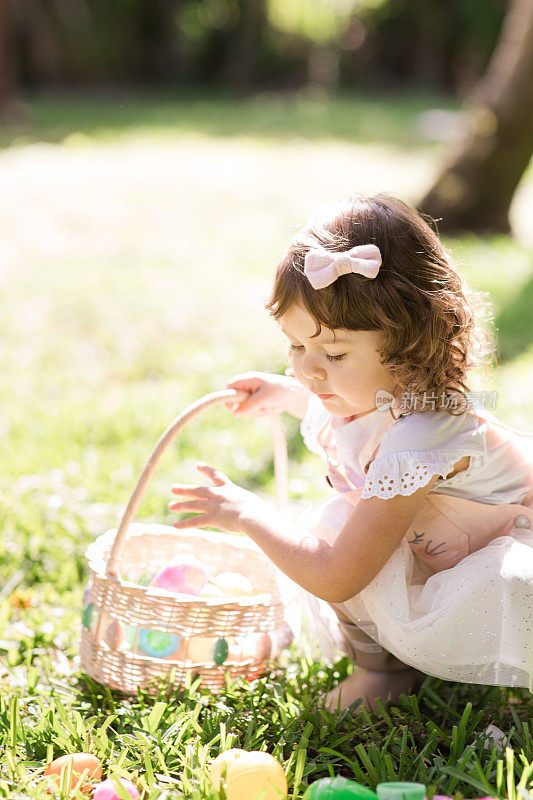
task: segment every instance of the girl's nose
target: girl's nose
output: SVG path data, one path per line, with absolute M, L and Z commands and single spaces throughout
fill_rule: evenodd
M 303 376 L 309 379 L 317 378 L 322 380 L 326 378 L 326 371 L 323 367 L 319 365 L 318 356 L 314 355 L 311 353 L 305 353 L 301 362 L 301 368 Z

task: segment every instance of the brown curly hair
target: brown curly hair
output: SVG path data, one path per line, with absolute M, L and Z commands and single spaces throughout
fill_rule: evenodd
M 265 307 L 278 320 L 296 303 L 304 307 L 317 323 L 317 336 L 323 325 L 329 329 L 362 330 L 381 330 L 384 335 L 384 346 L 379 351 L 380 359 L 397 381 L 397 392 L 409 393 L 415 411 L 425 411 L 436 406 L 427 402 L 427 396 L 440 398 L 440 406 L 452 414 L 465 412 L 469 405 L 465 392 L 471 391 L 466 381 L 468 371 L 474 367 L 485 367 L 494 359 L 495 341 L 492 329 L 493 311 L 487 292 L 475 291 L 467 286 L 440 240 L 435 229 L 414 209 L 392 196 L 381 194 L 373 197 L 354 196 L 321 210 L 294 236 L 278 264 L 271 296 Z M 310 249 L 317 247 L 337 252 L 368 243 L 378 245 L 383 262 L 376 278 L 372 279 L 356 274 L 343 275 L 324 289 L 314 290 L 303 271 L 305 256 Z M 483 318 L 489 329 L 483 329 L 479 324 Z

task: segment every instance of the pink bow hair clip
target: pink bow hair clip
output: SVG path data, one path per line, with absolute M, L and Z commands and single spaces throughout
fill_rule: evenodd
M 312 249 L 307 252 L 304 265 L 304 273 L 309 280 L 314 289 L 320 289 L 329 285 L 342 275 L 353 273 L 358 273 L 369 278 L 376 278 L 382 262 L 380 249 L 374 244 L 357 245 L 346 252 L 334 252 L 324 249 Z

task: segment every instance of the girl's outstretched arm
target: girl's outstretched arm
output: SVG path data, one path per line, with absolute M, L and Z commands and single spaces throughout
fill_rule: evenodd
M 408 496 L 399 496 L 386 500 L 373 497 L 360 501 L 335 539 L 329 542 L 312 535 L 289 520 L 254 494 L 234 484 L 221 472 L 203 464 L 198 468 L 213 481 L 213 486 L 177 485 L 171 488 L 174 494 L 196 498 L 191 501 L 170 503 L 169 508 L 180 513 L 199 512 L 197 516 L 176 522 L 174 527 L 183 528 L 213 526 L 229 531 L 246 533 L 285 574 L 309 592 L 330 603 L 342 603 L 359 593 L 378 573 L 399 545 L 426 496 L 433 487 L 439 476 L 434 476 L 427 485 Z

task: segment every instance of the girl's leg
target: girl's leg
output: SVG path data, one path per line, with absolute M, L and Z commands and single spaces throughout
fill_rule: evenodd
M 353 673 L 327 694 L 325 700 L 326 707 L 331 711 L 342 710 L 361 698 L 363 705 L 371 709 L 375 708 L 375 699 L 379 697 L 383 701 L 396 700 L 401 694 L 418 689 L 426 675 L 400 660 L 382 647 L 332 605 L 333 609 L 339 618 L 339 625 L 343 641 L 344 649 L 356 664 Z

